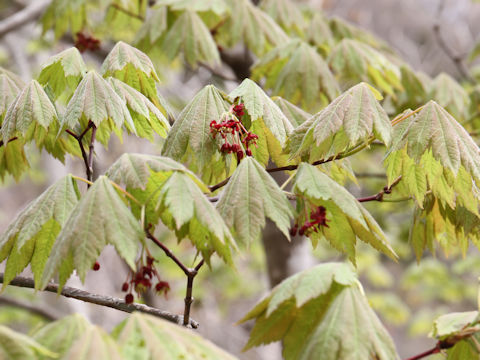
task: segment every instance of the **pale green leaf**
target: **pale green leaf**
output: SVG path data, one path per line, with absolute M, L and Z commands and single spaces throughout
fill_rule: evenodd
M 444 339 L 449 336 L 457 334 L 468 327 L 475 325 L 479 321 L 478 319 L 479 315 L 478 311 L 471 311 L 467 312 L 458 312 L 446 314 L 439 317 L 434 321 L 432 330 L 429 336 L 434 337 L 440 339 Z
M 267 217 L 272 220 L 289 240 L 289 231 L 290 221 L 293 216 L 293 211 L 285 195 L 273 179 L 255 159 L 250 156 L 242 160 L 223 191 L 220 196 L 218 203 L 216 207 L 228 226 L 233 228 L 238 235 L 241 242 L 248 244 L 252 241 L 258 240 L 261 234 L 261 230 L 265 227 Z M 280 242 L 284 239 L 278 239 Z
M 11 78 L 4 74 L 0 73 L 0 126 L 2 125 L 3 119 L 7 110 L 9 106 L 15 99 L 20 92 L 20 88 L 16 84 Z
M 277 104 L 277 105 L 288 119 L 293 126 L 295 128 L 299 126 L 312 116 L 312 115 L 306 112 L 300 108 L 286 100 L 280 97 L 276 96 L 271 99 Z
M 454 116 L 465 120 L 468 119 L 468 114 L 470 103 L 470 99 L 466 90 L 455 80 L 449 75 L 445 73 L 441 73 L 435 77 L 430 85 L 430 90 L 428 96 L 428 98 L 432 99 Z
M 45 287 L 50 279 L 60 267 L 61 275 L 60 290 L 70 273 L 62 275 L 62 270 L 68 267 L 72 270 L 75 268 L 80 279 L 84 281 L 87 271 L 91 269 L 104 247 L 108 244 L 113 245 L 119 254 L 133 270 L 135 266 L 138 243 L 143 240 L 144 235 L 140 225 L 110 182 L 105 176 L 100 176 L 74 208 L 62 229 L 52 249 L 52 253 L 46 264 L 41 287 Z
M 294 1 L 290 0 L 262 0 L 260 3 L 260 8 L 266 12 L 275 22 L 287 30 L 292 29 L 299 31 L 303 30 L 305 27 L 305 20 L 299 7 Z
M 362 142 L 368 142 L 373 135 L 388 145 L 391 141 L 392 128 L 388 116 L 379 103 L 371 89 L 366 83 L 360 83 L 343 93 L 325 108 L 295 129 L 289 139 L 289 148 L 292 158 L 309 156 L 310 160 L 318 160 L 332 155 L 336 155 Z
M 115 342 L 113 338 L 102 329 L 96 326 L 90 326 L 83 331 L 72 344 L 68 351 L 59 360 L 89 360 L 97 358 L 107 360 L 124 360 L 124 358 L 120 352 L 120 345 Z
M 343 187 L 331 179 L 325 174 L 315 167 L 306 163 L 302 163 L 299 167 L 295 179 L 293 190 L 296 194 L 307 200 L 316 206 L 324 206 L 326 209 L 327 219 L 329 218 L 328 227 L 322 227 L 321 234 L 313 233 L 309 236 L 320 236 L 324 237 L 339 251 L 346 252 L 350 260 L 355 263 L 355 249 L 356 237 L 384 253 L 393 259 L 397 259 L 397 256 L 386 240 L 385 236 L 380 227 L 366 209 Z
M 0 325 L 0 359 L 17 360 L 37 360 L 39 355 L 46 356 L 47 359 L 51 359 L 56 358 L 56 354 L 38 343 L 29 337 L 21 333 L 12 330 L 5 326 Z
M 184 10 L 188 10 L 196 12 L 204 12 L 211 11 L 218 15 L 224 15 L 228 10 L 225 0 L 162 0 L 161 3 L 163 6 L 167 5 L 171 9 L 175 11 Z
M 196 332 L 174 324 L 153 316 L 139 313 L 132 314 L 123 322 L 114 329 L 113 334 L 121 349 L 124 360 L 138 360 L 136 359 L 149 360 L 159 359 L 166 360 L 195 360 L 199 359 L 206 360 L 235 360 L 236 358 L 202 337 Z
M 157 211 L 165 224 L 176 233 L 178 240 L 187 237 L 202 255 L 206 262 L 210 264 L 210 257 L 214 251 L 228 264 L 232 264 L 231 250 L 237 249 L 235 242 L 230 232 L 223 219 L 198 186 L 188 175 L 178 172 L 174 172 L 164 183 L 160 191 L 157 207 Z
M 328 20 L 323 14 L 316 11 L 308 26 L 306 30 L 306 37 L 309 43 L 312 43 L 318 47 L 323 48 L 328 48 L 334 43 L 333 34 L 329 26 Z
M 19 76 L 12 72 L 11 72 L 8 70 L 1 67 L 0 68 L 0 75 L 4 75 L 5 76 L 15 84 L 18 89 L 22 89 L 24 88 L 26 84 L 25 83 Z
M 29 163 L 26 157 L 24 150 L 24 143 L 19 139 L 9 142 L 0 147 L 0 179 L 3 180 L 6 174 L 11 174 L 17 182 L 19 181 L 21 176 L 29 167 Z

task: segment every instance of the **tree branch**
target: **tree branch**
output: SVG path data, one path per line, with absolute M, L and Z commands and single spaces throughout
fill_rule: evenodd
M 7 144 L 18 139 L 18 137 L 14 137 L 10 139 L 7 141 Z M 4 144 L 4 141 L 2 140 L 0 140 L 0 146 L 1 148 Z
M 475 80 L 472 76 L 470 72 L 465 64 L 462 56 L 454 53 L 447 43 L 441 32 L 441 16 L 445 6 L 445 0 L 440 0 L 437 11 L 436 21 L 433 26 L 433 32 L 434 36 L 440 47 L 443 51 L 454 64 L 461 75 L 466 79 L 470 81 L 475 82 Z
M 18 299 L 2 295 L 0 298 L 0 304 L 7 305 L 5 306 L 10 306 L 22 309 L 32 313 L 33 314 L 38 315 L 49 321 L 54 321 L 59 319 L 59 316 L 48 310 L 43 307 L 45 306 L 40 306 Z
M 356 200 L 360 202 L 377 201 L 381 202 L 383 199 L 384 194 L 390 194 L 392 190 L 392 188 L 396 186 L 401 180 L 403 176 L 399 176 L 398 178 L 394 180 L 390 186 L 385 186 L 381 191 L 376 194 L 367 197 L 359 198 Z
M 90 120 L 87 126 L 80 135 L 75 134 L 74 132 L 68 129 L 65 130 L 67 133 L 76 139 L 79 145 L 86 170 L 87 180 L 91 182 L 93 179 L 93 143 L 95 139 L 96 127 Z M 87 155 L 86 151 L 83 145 L 83 138 L 86 134 L 91 128 L 95 128 L 92 131 L 92 137 L 90 142 L 89 151 L 89 155 Z M 89 189 L 90 184 L 86 185 Z
M 185 275 L 189 276 L 190 270 L 173 254 L 167 246 L 166 246 L 161 242 L 151 233 L 149 229 L 148 228 L 145 232 L 147 237 L 148 238 L 153 241 L 156 245 L 162 249 L 168 257 L 170 257 L 185 274 Z
M 2 37 L 8 33 L 36 19 L 41 16 L 44 11 L 45 7 L 49 5 L 50 0 L 35 0 L 37 1 L 32 1 L 30 5 L 18 12 L 0 22 L 0 37 Z
M 163 319 L 180 325 L 184 323 L 184 318 L 183 316 L 164 311 L 141 304 L 134 303 L 128 304 L 122 299 L 90 293 L 86 291 L 71 287 L 64 286 L 60 294 L 61 295 L 68 298 L 72 298 L 86 302 L 112 308 L 118 310 L 130 313 L 136 311 L 149 314 Z M 35 287 L 34 281 L 32 278 L 22 277 L 16 277 L 8 284 L 14 286 L 34 289 Z M 54 293 L 58 293 L 59 285 L 51 283 L 43 290 L 45 291 Z M 188 324 L 193 328 L 198 328 L 199 323 L 190 318 Z M 4 274 L 0 272 L 0 283 L 3 283 L 4 278 Z
M 117 4 L 113 3 L 109 5 L 111 6 L 110 7 L 117 9 L 117 10 L 137 19 L 143 21 L 145 20 L 144 16 L 132 12 L 124 8 Z

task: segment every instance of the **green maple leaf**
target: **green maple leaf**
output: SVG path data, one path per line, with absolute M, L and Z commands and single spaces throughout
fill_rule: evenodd
M 219 43 L 228 47 L 232 47 L 242 40 L 256 55 L 260 55 L 266 52 L 270 48 L 286 42 L 289 38 L 277 23 L 271 17 L 248 0 L 227 0 L 230 10 L 230 15 L 227 20 L 222 26 L 218 28 L 217 38 Z
M 282 112 L 288 119 L 293 126 L 295 128 L 299 126 L 312 116 L 311 114 L 305 111 L 288 101 L 278 96 L 272 97 L 272 99 Z
M 1 67 L 0 68 L 0 75 L 4 75 L 5 76 L 11 81 L 15 84 L 18 89 L 24 89 L 22 88 L 26 85 L 25 83 L 19 76 L 12 72 L 8 70 Z
M 367 359 L 373 357 L 389 360 L 398 358 L 391 338 L 369 306 L 354 272 L 344 263 L 326 263 L 311 268 L 288 278 L 274 288 L 269 295 L 258 303 L 240 322 L 252 319 L 256 320 L 245 349 L 280 340 L 283 345 L 283 356 L 286 360 L 320 358 L 328 360 L 355 359 Z M 345 333 L 353 334 L 346 338 Z
M 8 109 L 2 125 L 2 135 L 5 142 L 14 137 L 19 137 L 21 141 L 25 143 L 34 140 L 38 148 L 47 150 L 49 153 L 63 162 L 67 151 L 72 151 L 74 153 L 71 139 L 69 139 L 65 133 L 58 137 L 60 125 L 55 107 L 41 85 L 36 80 L 32 80 L 18 95 L 12 104 Z
M 224 94 L 212 85 L 208 85 L 201 90 L 185 107 L 175 121 L 167 137 L 161 154 L 178 161 L 189 163 L 189 167 L 199 174 L 207 181 L 211 179 L 222 179 L 228 175 L 230 167 L 228 163 L 228 158 L 223 157 L 219 151 L 220 147 L 220 137 L 214 139 L 210 131 L 210 124 L 212 120 L 218 121 L 229 108 L 230 104 L 226 100 Z M 221 164 L 217 166 L 211 164 Z M 212 174 L 212 169 L 216 171 Z
M 229 354 L 191 330 L 182 327 L 153 316 L 135 312 L 115 328 L 112 333 L 117 342 L 121 345 L 122 354 L 125 360 L 132 360 L 140 358 L 147 360 L 160 359 L 164 360 L 193 359 L 215 360 L 219 359 L 226 360 L 235 360 L 236 358 Z
M 74 269 L 83 282 L 87 272 L 91 269 L 104 247 L 108 244 L 113 245 L 119 254 L 131 268 L 135 270 L 135 261 L 138 243 L 144 240 L 143 231 L 139 223 L 130 211 L 111 183 L 105 176 L 101 176 L 94 183 L 74 208 L 64 225 L 52 249 L 51 255 L 46 263 L 42 281 L 42 287 L 46 286 L 51 277 L 58 271 L 60 275 L 59 292 Z
M 463 119 L 468 119 L 468 112 L 470 104 L 470 99 L 466 90 L 455 80 L 449 75 L 445 73 L 441 73 L 436 76 L 430 84 L 428 98 L 435 100 L 440 105 L 448 111 L 454 116 Z
M 265 55 L 256 63 L 252 69 L 252 76 L 256 81 L 266 76 L 266 87 L 272 89 L 274 94 L 282 96 L 295 103 L 301 103 L 305 106 L 311 108 L 319 103 L 326 104 L 338 95 L 339 91 L 338 85 L 326 62 L 322 58 L 313 47 L 298 39 L 290 41 L 275 48 Z
M 81 79 L 86 74 L 87 70 L 86 66 L 78 50 L 74 47 L 73 47 L 63 51 L 56 55 L 51 57 L 42 67 L 38 80 L 40 84 L 50 87 L 57 100 L 67 88 L 69 90 L 64 97 L 68 100 L 73 93 Z
M 233 228 L 238 235 L 241 242 L 248 244 L 252 241 L 259 239 L 262 230 L 265 226 L 267 217 L 272 220 L 289 240 L 289 231 L 290 221 L 293 216 L 293 211 L 286 197 L 274 180 L 255 159 L 250 156 L 242 160 L 223 191 L 220 196 L 218 203 L 216 207 L 228 226 Z
M 204 12 L 211 11 L 218 15 L 222 15 L 228 12 L 228 7 L 225 0 L 164 0 L 160 3 L 164 6 L 168 6 L 171 10 L 175 11 L 188 10 L 196 12 Z
M 329 25 L 328 20 L 323 14 L 319 12 L 315 12 L 306 30 L 306 38 L 308 42 L 313 44 L 319 48 L 322 52 L 322 54 L 326 54 L 334 43 L 334 37 Z
M 122 128 L 124 124 L 131 131 L 135 132 L 135 126 L 131 116 L 125 103 L 108 82 L 94 71 L 89 71 L 84 77 L 78 86 L 68 104 L 66 110 L 65 115 L 61 121 L 61 129 L 74 129 L 78 134 L 87 128 L 89 120 L 97 127 L 97 139 L 105 146 L 107 146 L 111 133 L 114 131 L 121 140 L 122 134 Z
M 156 209 L 163 223 L 175 232 L 178 240 L 187 237 L 202 255 L 206 262 L 210 265 L 210 257 L 214 251 L 228 264 L 232 264 L 231 249 L 235 250 L 236 246 L 235 242 L 227 226 L 218 212 L 206 197 L 196 183 L 186 174 L 179 172 L 174 172 L 163 184 L 160 190 Z
M 205 62 L 217 66 L 220 62 L 220 56 L 217 47 L 209 30 L 200 17 L 193 10 L 186 10 L 178 17 L 173 25 L 166 35 L 163 45 L 164 51 L 169 58 L 173 59 L 181 52 L 185 60 L 190 66 L 195 67 L 198 62 Z
M 322 206 L 326 208 L 328 227 L 322 227 L 319 233 L 313 232 L 309 235 L 314 243 L 320 238 L 325 238 L 336 249 L 347 254 L 350 261 L 355 262 L 355 253 L 356 237 L 395 260 L 397 256 L 388 243 L 380 227 L 366 209 L 344 188 L 314 166 L 302 162 L 299 167 L 295 179 L 293 190 L 300 198 L 316 206 Z
M 391 125 L 388 116 L 377 100 L 375 91 L 365 82 L 354 86 L 335 99 L 328 106 L 296 128 L 289 138 L 288 148 L 292 158 L 298 157 L 307 158 L 313 161 L 341 153 L 361 143 L 368 143 L 374 137 L 381 140 L 388 145 L 391 141 Z
M 14 331 L 5 326 L 0 325 L 0 358 L 12 360 L 36 360 L 42 355 L 49 359 L 57 358 L 57 354 L 51 351 L 24 334 Z
M 46 261 L 50 255 L 52 245 L 71 212 L 78 202 L 80 196 L 76 184 L 70 175 L 63 178 L 52 185 L 20 212 L 0 237 L 0 262 L 8 257 L 5 272 L 4 287 L 31 262 L 36 288 L 38 288 Z
M 2 125 L 3 119 L 8 108 L 10 104 L 12 104 L 14 100 L 20 92 L 20 89 L 14 81 L 9 77 L 5 74 L 0 73 L 0 126 Z
M 29 163 L 25 154 L 24 147 L 24 143 L 19 140 L 14 140 L 0 147 L 0 179 L 3 180 L 7 174 L 12 175 L 16 181 L 20 180 L 21 175 L 29 168 Z
M 402 90 L 400 79 L 401 74 L 399 68 L 385 57 L 383 54 L 366 44 L 356 40 L 348 39 L 344 39 L 333 48 L 329 56 L 329 63 L 334 73 L 339 75 L 341 80 L 348 84 L 364 81 L 373 83 L 377 87 L 393 97 L 395 90 Z
M 168 121 L 162 113 L 151 101 L 138 91 L 121 81 L 111 77 L 107 79 L 113 88 L 126 104 L 130 112 L 138 136 L 146 138 L 152 141 L 154 140 L 153 135 L 154 132 L 164 138 L 165 138 L 170 127 Z
M 33 333 L 32 338 L 40 344 L 53 351 L 60 356 L 65 356 L 74 343 L 92 326 L 81 314 L 74 314 L 62 318 L 62 319 L 49 323 L 37 330 Z M 47 359 L 47 357 L 41 357 L 42 360 Z
M 109 334 L 105 332 L 101 327 L 91 325 L 84 330 L 72 344 L 68 351 L 63 356 L 61 359 L 78 360 L 87 360 L 98 357 L 98 358 L 108 360 L 124 360 L 124 359 L 120 352 L 120 347 Z
M 249 79 L 245 79 L 241 84 L 228 95 L 229 99 L 233 102 L 243 103 L 247 114 L 242 117 L 242 121 L 246 128 L 258 136 L 257 146 L 251 149 L 254 157 L 260 162 L 264 164 L 268 163 L 269 157 L 279 165 L 286 163 L 286 158 L 282 153 L 282 149 L 286 142 L 288 135 L 293 131 L 293 126 L 288 119 L 270 97 L 253 81 Z
M 260 2 L 260 8 L 266 12 L 272 19 L 284 29 L 288 30 L 292 30 L 299 33 L 302 33 L 302 31 L 305 27 L 305 20 L 302 13 L 300 9 L 294 1 L 288 0 L 264 0 Z

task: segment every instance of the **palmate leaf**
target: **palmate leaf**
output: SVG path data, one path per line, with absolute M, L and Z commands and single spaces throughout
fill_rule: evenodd
M 1 132 L 5 142 L 14 137 L 20 137 L 19 141 L 26 143 L 34 140 L 39 148 L 43 148 L 59 160 L 64 161 L 65 153 L 71 149 L 70 140 L 65 133 L 58 137 L 59 127 L 58 116 L 55 107 L 52 103 L 42 87 L 36 80 L 32 80 L 18 95 L 8 109 L 3 122 Z
M 333 34 L 329 26 L 328 20 L 323 14 L 319 12 L 315 12 L 306 30 L 306 38 L 308 42 L 313 44 L 319 48 L 325 53 L 327 52 L 334 42 Z
M 0 68 L 0 75 L 4 75 L 5 76 L 15 84 L 18 89 L 23 89 L 26 84 L 25 83 L 19 76 L 12 72 L 8 70 L 1 67 Z
M 9 106 L 20 92 L 20 89 L 12 79 L 5 74 L 0 73 L 0 126 L 2 125 L 3 119 L 7 110 Z
M 188 163 L 190 168 L 194 169 L 196 173 L 200 174 L 205 181 L 226 177 L 229 168 L 219 151 L 220 147 L 217 143 L 220 139 L 214 139 L 210 131 L 210 124 L 212 120 L 218 121 L 229 108 L 230 104 L 226 100 L 224 94 L 212 85 L 208 85 L 201 90 L 185 107 L 175 121 L 167 137 L 161 154 L 175 160 Z M 217 173 L 214 169 L 218 169 Z
M 466 131 L 450 114 L 434 101 L 429 101 L 417 115 L 406 124 L 402 124 L 394 133 L 395 139 L 385 161 L 389 183 L 399 176 L 404 174 L 411 192 L 416 198 L 418 206 L 423 207 L 422 201 L 423 196 L 418 197 L 418 183 L 422 184 L 421 189 L 425 190 L 423 183 L 429 184 L 426 189 L 431 191 L 443 204 L 447 203 L 452 210 L 458 205 L 462 205 L 472 212 L 478 215 L 478 202 L 480 198 L 474 181 L 480 180 L 480 155 L 478 147 Z M 416 172 L 414 177 L 409 172 L 414 166 Z
M 267 164 L 270 157 L 279 165 L 286 163 L 286 157 L 282 153 L 282 149 L 286 142 L 288 135 L 293 131 L 293 126 L 288 119 L 268 95 L 253 81 L 249 79 L 245 79 L 241 84 L 228 95 L 229 99 L 245 105 L 246 115 L 242 116 L 242 121 L 248 130 L 254 133 L 259 137 L 257 141 L 258 146 L 251 149 L 254 157 L 262 164 Z
M 344 263 L 328 263 L 319 265 L 288 278 L 274 288 L 268 296 L 257 304 L 240 322 L 252 319 L 257 320 L 245 349 L 275 341 L 282 340 L 283 356 L 286 360 L 318 359 L 335 360 L 350 359 L 360 360 L 374 358 L 381 360 L 398 359 L 392 340 L 370 307 L 354 272 Z
M 445 73 L 441 73 L 434 78 L 430 85 L 428 97 L 436 102 L 454 116 L 464 120 L 467 119 L 470 102 L 469 96 L 466 90 L 455 80 L 449 75 Z
M 295 2 L 288 0 L 262 0 L 260 3 L 260 8 L 266 12 L 278 24 L 285 30 L 293 30 L 301 33 L 304 28 L 306 23 L 301 11 Z
M 57 357 L 57 354 L 51 351 L 24 334 L 14 331 L 5 326 L 0 325 L 0 359 L 17 360 L 36 360 L 43 355 L 47 359 L 53 359 Z
M 0 237 L 0 262 L 8 257 L 5 272 L 4 287 L 31 262 L 36 288 L 38 288 L 46 261 L 49 256 L 54 241 L 73 209 L 77 204 L 80 196 L 75 182 L 69 174 L 52 185 L 35 200 L 30 203 L 25 209 L 21 211 Z
M 300 103 L 305 107 L 311 108 L 319 102 L 325 105 L 339 94 L 339 87 L 327 64 L 317 52 L 314 48 L 299 39 L 295 39 L 279 46 L 272 50 L 260 59 L 254 66 L 252 70 L 252 75 L 255 80 L 267 77 L 266 87 L 272 89 L 274 94 L 282 96 L 295 103 Z
M 228 47 L 232 47 L 242 40 L 254 54 L 260 55 L 266 52 L 269 48 L 274 47 L 286 42 L 289 38 L 277 23 L 267 14 L 256 6 L 249 0 L 226 0 L 229 6 L 231 14 L 226 22 L 218 30 L 217 37 L 219 43 Z
M 301 157 L 313 161 L 338 154 L 362 142 L 367 143 L 374 137 L 389 145 L 391 141 L 391 125 L 388 116 L 377 100 L 375 91 L 367 83 L 361 83 L 351 88 L 338 97 L 325 108 L 295 129 L 289 138 L 288 147 L 292 158 Z
M 74 129 L 78 134 L 88 127 L 88 122 L 91 121 L 97 128 L 97 139 L 105 146 L 107 146 L 111 133 L 115 132 L 120 139 L 122 136 L 122 128 L 124 124 L 130 131 L 135 132 L 135 127 L 131 116 L 125 103 L 108 82 L 94 71 L 89 71 L 82 80 L 75 91 L 67 106 L 65 115 L 61 121 L 61 125 L 62 129 Z
M 217 47 L 209 30 L 202 20 L 194 11 L 186 10 L 179 16 L 167 34 L 163 44 L 164 51 L 169 58 L 173 59 L 181 52 L 185 60 L 190 66 L 195 67 L 198 62 L 204 62 L 216 65 L 220 63 L 220 56 Z
M 347 254 L 349 260 L 355 263 L 355 247 L 357 238 L 369 244 L 393 259 L 396 260 L 397 256 L 388 243 L 381 229 L 375 220 L 351 194 L 342 186 L 338 184 L 314 166 L 302 162 L 299 167 L 295 179 L 293 190 L 296 195 L 316 206 L 321 206 L 325 207 L 328 221 L 328 227 L 322 227 L 322 231 L 319 233 L 312 232 L 310 236 L 315 243 L 317 238 L 325 238 L 334 247 L 338 250 Z
M 198 359 L 209 360 L 235 360 L 236 358 L 194 332 L 185 328 L 150 315 L 135 312 L 113 330 L 112 335 L 120 345 L 124 360 L 134 360 L 138 359 L 149 360 L 159 359 L 166 360 L 175 360 L 179 359 L 188 360 L 194 360 Z
M 29 168 L 29 163 L 25 154 L 23 141 L 15 140 L 10 142 L 9 142 L 0 147 L 0 179 L 3 180 L 7 174 L 12 175 L 16 181 L 20 180 L 21 175 Z
M 59 292 L 74 269 L 82 281 L 84 281 L 87 271 L 90 270 L 103 249 L 108 244 L 113 245 L 119 254 L 131 268 L 135 270 L 135 262 L 138 244 L 144 237 L 143 231 L 140 225 L 110 182 L 105 176 L 101 176 L 94 183 L 74 208 L 62 229 L 52 249 L 51 255 L 46 263 L 42 281 L 42 288 L 46 286 L 56 271 L 59 271 Z
M 36 330 L 32 336 L 32 338 L 40 344 L 53 351 L 61 357 L 64 357 L 72 346 L 85 332 L 93 326 L 80 314 L 74 314 L 62 318 L 62 319 L 52 322 Z M 50 358 L 42 356 L 37 359 L 45 360 Z
M 308 113 L 300 108 L 279 96 L 272 97 L 272 99 L 293 126 L 295 128 L 299 126 L 312 116 L 310 113 Z
M 362 81 L 370 82 L 389 95 L 394 95 L 394 90 L 402 90 L 400 79 L 401 74 L 399 68 L 387 59 L 383 54 L 366 44 L 352 39 L 344 39 L 333 48 L 329 57 L 329 63 L 334 73 L 340 77 L 340 80 L 348 85 Z
M 168 121 L 159 109 L 147 98 L 142 94 L 133 88 L 121 81 L 110 76 L 107 80 L 116 92 L 122 99 L 126 103 L 131 115 L 138 136 L 146 138 L 153 142 L 153 134 L 154 132 L 164 138 L 165 138 L 170 127 Z
M 262 230 L 265 226 L 267 217 L 272 220 L 287 238 L 290 239 L 289 232 L 290 221 L 293 216 L 293 211 L 285 195 L 273 179 L 255 159 L 250 156 L 242 160 L 223 191 L 220 196 L 218 203 L 216 207 L 228 226 L 233 228 L 238 236 L 240 241 L 246 244 L 259 239 Z
M 171 229 L 175 231 L 177 238 L 180 240 L 187 237 L 201 254 L 207 263 L 210 264 L 210 257 L 214 251 L 228 264 L 232 264 L 231 249 L 235 250 L 236 246 L 235 242 L 228 228 L 220 215 L 215 208 L 205 196 L 202 191 L 198 186 L 188 175 L 178 172 L 174 172 L 163 184 L 161 188 L 156 209 L 163 223 Z
M 38 78 L 39 83 L 49 87 L 57 99 L 67 90 L 65 97 L 66 101 L 72 95 L 78 84 L 87 71 L 86 66 L 77 48 L 73 47 L 63 51 L 56 55 L 51 57 L 42 67 L 42 69 Z

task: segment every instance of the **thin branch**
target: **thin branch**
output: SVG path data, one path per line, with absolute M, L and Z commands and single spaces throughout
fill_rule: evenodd
M 183 324 L 184 326 L 188 326 L 190 318 L 190 314 L 191 306 L 194 300 L 193 295 L 192 297 L 193 291 L 193 283 L 194 279 L 197 274 L 199 269 L 203 266 L 204 262 L 203 258 L 195 268 L 191 269 L 189 269 L 189 273 L 187 276 L 187 283 L 186 296 L 184 300 L 185 301 L 184 316 L 184 320 Z
M 35 20 L 41 16 L 45 9 L 50 3 L 50 0 L 35 0 L 37 1 L 32 1 L 30 5 L 18 12 L 0 22 L 0 37 L 2 37 L 8 33 L 27 24 L 28 23 Z
M 0 298 L 0 304 L 1 304 L 18 308 L 25 310 L 31 313 L 39 316 L 49 321 L 54 321 L 59 319 L 59 316 L 48 310 L 43 306 L 32 304 L 23 300 L 10 297 L 3 295 Z
M 384 194 L 390 194 L 392 190 L 392 188 L 396 186 L 401 180 L 403 176 L 399 176 L 398 178 L 394 180 L 390 186 L 386 186 L 379 192 L 378 193 L 371 196 L 356 199 L 358 200 L 356 201 L 362 202 L 375 201 L 379 201 L 379 202 L 383 201 L 383 198 Z
M 377 173 L 359 172 L 355 172 L 354 175 L 358 178 L 374 178 L 385 179 L 387 178 L 386 174 L 382 173 Z
M 7 141 L 7 144 L 18 139 L 18 137 L 14 137 L 10 139 Z M 4 141 L 2 140 L 0 140 L 0 146 L 1 148 L 4 144 Z
M 455 65 L 460 74 L 466 79 L 470 81 L 475 82 L 475 80 L 472 76 L 466 65 L 462 56 L 454 53 L 447 43 L 441 32 L 441 16 L 445 6 L 445 0 L 440 0 L 437 10 L 437 14 L 436 18 L 437 20 L 433 26 L 433 32 L 434 36 L 440 47 L 443 51 Z
M 93 122 L 89 121 L 87 126 L 80 135 L 75 134 L 74 132 L 68 129 L 65 130 L 67 133 L 76 139 L 81 150 L 82 156 L 86 170 L 87 179 L 91 182 L 93 179 L 93 143 L 95 139 L 96 127 Z M 90 153 L 88 156 L 83 145 L 83 138 L 91 128 L 95 128 L 95 130 L 92 130 L 92 137 L 90 143 Z M 86 185 L 89 187 L 91 185 Z
M 60 294 L 61 295 L 68 298 L 72 298 L 86 302 L 112 308 L 118 310 L 130 313 L 136 311 L 149 314 L 177 324 L 183 324 L 184 320 L 183 316 L 164 311 L 141 304 L 134 303 L 128 304 L 122 299 L 109 296 L 95 294 L 72 287 L 64 286 Z M 16 277 L 8 284 L 14 286 L 35 289 L 35 284 L 33 278 L 21 277 Z M 58 293 L 59 285 L 57 284 L 49 283 L 44 291 L 55 293 Z M 199 324 L 191 318 L 188 325 L 194 328 L 198 328 Z M 3 283 L 4 274 L 0 272 L 0 283 Z
M 437 344 L 435 347 L 419 354 L 414 356 L 407 359 L 405 360 L 418 360 L 426 357 L 440 352 L 441 351 Z
M 126 9 L 115 3 L 110 4 L 110 6 L 130 16 L 140 20 L 143 21 L 145 20 L 144 16 L 137 14 Z

